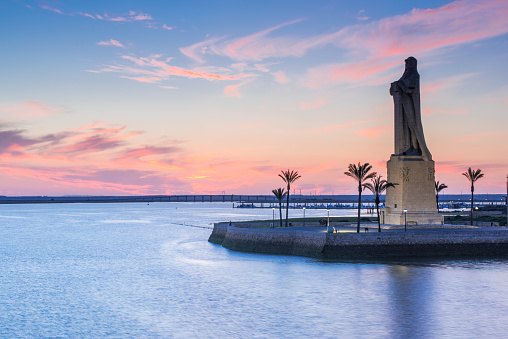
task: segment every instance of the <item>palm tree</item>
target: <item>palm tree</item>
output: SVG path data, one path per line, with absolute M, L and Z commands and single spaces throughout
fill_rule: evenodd
M 286 216 L 286 222 L 285 226 L 288 227 L 288 212 L 289 206 L 290 186 L 291 184 L 301 177 L 298 173 L 297 171 L 290 171 L 289 169 L 286 171 L 281 170 L 282 174 L 279 174 L 279 177 L 281 177 L 287 185 L 287 190 L 286 195 L 287 195 Z
M 284 192 L 284 188 L 280 188 L 272 190 L 273 194 L 275 195 L 279 202 L 280 221 L 280 227 L 282 227 L 282 201 L 287 192 Z
M 474 184 L 476 181 L 484 176 L 485 175 L 481 173 L 481 169 L 473 170 L 469 167 L 468 170 L 462 174 L 470 181 L 471 185 L 471 223 L 469 224 L 473 225 L 473 208 L 474 188 Z
M 375 196 L 375 201 L 377 213 L 378 223 L 378 232 L 381 232 L 380 223 L 379 205 L 380 203 L 380 195 L 389 187 L 395 187 L 396 184 L 390 183 L 389 183 L 385 180 L 381 180 L 382 176 L 378 176 L 374 175 L 371 179 L 371 183 L 367 183 L 363 184 L 363 187 L 369 189 Z
M 358 190 L 359 194 L 358 201 L 358 212 L 357 229 L 357 233 L 361 232 L 360 231 L 360 217 L 361 199 L 361 195 L 363 188 L 363 181 L 373 178 L 377 174 L 376 172 L 368 173 L 373 167 L 368 163 L 362 165 L 359 161 L 358 166 L 354 164 L 349 164 L 348 171 L 343 173 L 353 178 L 358 182 Z
M 443 183 L 441 185 L 439 181 L 435 181 L 436 200 L 437 209 L 438 213 L 439 213 L 439 192 L 446 188 L 448 188 L 448 186 Z

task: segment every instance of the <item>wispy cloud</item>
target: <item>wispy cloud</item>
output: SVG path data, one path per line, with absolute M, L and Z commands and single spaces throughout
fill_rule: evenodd
M 46 103 L 35 101 L 27 101 L 17 104 L 0 106 L 0 114 L 4 120 L 14 120 L 34 118 L 49 116 L 51 115 L 65 113 L 67 110 L 62 107 L 54 106 Z
M 464 142 L 471 141 L 482 138 L 489 137 L 494 135 L 494 133 L 480 133 L 478 134 L 468 135 L 457 137 L 455 137 L 455 141 L 458 142 Z
M 230 85 L 226 87 L 225 86 L 224 93 L 227 98 L 228 97 L 234 97 L 241 98 L 242 96 L 238 90 L 238 88 L 248 83 L 250 81 L 245 81 L 234 85 Z
M 290 81 L 289 79 L 283 71 L 277 71 L 272 73 L 273 77 L 274 76 L 276 82 L 283 84 L 287 83 Z
M 467 114 L 467 110 L 462 108 L 451 109 L 433 108 L 425 108 L 421 111 L 423 115 L 429 116 L 437 114 L 442 114 L 459 115 L 463 115 Z
M 391 133 L 393 128 L 393 125 L 389 124 L 391 125 L 385 125 L 369 128 L 363 129 L 357 132 L 357 134 L 363 137 L 370 138 L 376 138 L 382 135 Z
M 97 43 L 97 45 L 106 46 L 113 46 L 122 48 L 126 48 L 125 47 L 123 44 L 116 40 L 112 39 L 111 39 L 107 41 L 101 41 Z
M 119 62 L 112 65 L 105 65 L 103 68 L 95 70 L 88 70 L 88 72 L 99 73 L 120 73 L 122 77 L 145 83 L 158 83 L 168 79 L 173 76 L 195 79 L 197 78 L 211 80 L 239 80 L 251 76 L 248 74 L 234 74 L 229 70 L 225 68 L 221 68 L 222 73 L 214 73 L 203 71 L 200 69 L 186 69 L 181 67 L 170 65 L 171 58 L 163 59 L 161 55 L 157 55 L 146 57 L 137 57 L 130 55 L 125 55 L 120 57 L 129 63 L 123 63 Z
M 503 34 L 508 33 L 508 3 L 502 0 L 484 1 L 465 0 L 451 3 L 435 9 L 415 9 L 408 13 L 378 20 L 345 27 L 334 32 L 307 37 L 298 37 L 278 34 L 284 27 L 300 23 L 301 19 L 280 24 L 250 35 L 238 38 L 214 37 L 180 49 L 182 53 L 202 64 L 208 56 L 213 55 L 226 57 L 237 62 L 258 62 L 271 58 L 302 57 L 310 50 L 327 46 L 333 46 L 347 51 L 352 60 L 337 64 L 321 65 L 310 69 L 301 81 L 304 85 L 314 88 L 339 84 L 350 84 L 359 83 L 376 84 L 386 77 L 387 73 L 400 66 L 401 59 L 411 55 L 423 56 L 445 47 L 468 43 Z
M 127 12 L 121 14 L 117 14 L 103 13 L 101 14 L 78 11 L 68 12 L 47 4 L 42 4 L 38 6 L 42 9 L 50 11 L 61 15 L 72 16 L 80 16 L 90 18 L 90 19 L 124 23 L 139 22 L 145 22 L 147 27 L 157 29 L 159 27 L 153 17 L 149 14 L 138 11 L 131 10 Z M 170 30 L 174 28 L 165 24 L 164 24 L 159 28 L 166 30 Z
M 461 74 L 444 78 L 433 82 L 428 82 L 422 85 L 421 91 L 426 94 L 427 93 L 437 92 L 446 89 L 458 86 L 464 83 L 464 81 L 479 74 L 477 73 L 468 73 L 464 74 Z
M 327 133 L 338 130 L 344 128 L 352 126 L 370 123 L 378 121 L 379 120 L 366 120 L 364 121 L 356 121 L 343 124 L 330 125 L 310 130 L 308 131 L 311 133 L 318 134 Z
M 323 106 L 327 104 L 328 102 L 328 100 L 327 99 L 323 97 L 320 97 L 315 100 L 310 102 L 302 102 L 299 104 L 299 108 L 303 110 L 306 110 L 318 108 Z

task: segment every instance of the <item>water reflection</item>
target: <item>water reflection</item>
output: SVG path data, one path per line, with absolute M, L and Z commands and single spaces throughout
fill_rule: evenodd
M 427 274 L 420 274 L 422 270 L 421 267 L 405 265 L 393 265 L 388 267 L 387 291 L 390 301 L 390 309 L 387 315 L 393 330 L 392 335 L 396 337 L 401 337 L 410 338 L 421 337 L 424 333 L 429 334 L 430 330 L 429 325 L 434 323 L 432 307 L 434 286 L 433 281 L 432 272 L 427 272 Z

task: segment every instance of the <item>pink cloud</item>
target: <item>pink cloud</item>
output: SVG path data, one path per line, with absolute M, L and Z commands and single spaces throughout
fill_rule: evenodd
M 113 39 L 108 40 L 110 41 L 101 41 L 97 43 L 97 45 L 106 46 L 112 46 L 124 48 L 126 47 L 118 41 Z
M 323 106 L 327 104 L 328 102 L 329 101 L 324 98 L 319 98 L 311 102 L 302 102 L 299 104 L 299 108 L 303 110 L 306 110 L 318 108 Z
M 422 110 L 422 114 L 428 116 L 438 114 L 444 114 L 459 115 L 463 115 L 467 114 L 467 110 L 458 108 L 456 109 L 451 109 L 431 108 L 425 108 Z
M 460 137 L 455 137 L 455 141 L 458 142 L 465 142 L 475 140 L 481 138 L 488 137 L 493 135 L 493 133 L 482 133 L 480 134 L 468 135 Z
M 287 77 L 283 71 L 277 71 L 272 73 L 273 77 L 274 76 L 276 82 L 283 84 L 289 82 L 289 78 Z
M 60 107 L 53 106 L 45 103 L 34 101 L 26 101 L 20 104 L 12 105 L 0 106 L 0 114 L 4 115 L 3 119 L 11 120 L 32 118 L 49 116 L 51 115 L 64 113 L 66 111 L 64 108 Z
M 393 125 L 382 125 L 384 126 L 379 126 L 371 128 L 363 129 L 357 132 L 358 135 L 369 138 L 376 138 L 382 135 L 391 133 L 393 128 Z
M 181 52 L 199 62 L 204 62 L 205 55 L 219 55 L 241 62 L 252 61 L 261 61 L 268 58 L 300 57 L 306 54 L 309 50 L 330 45 L 344 49 L 354 56 L 354 61 L 320 66 L 309 70 L 302 83 L 313 88 L 338 84 L 359 83 L 378 84 L 387 77 L 387 73 L 400 66 L 400 61 L 410 55 L 422 56 L 427 55 L 440 48 L 454 46 L 508 33 L 508 3 L 502 0 L 486 1 L 465 0 L 456 2 L 434 9 L 415 9 L 408 13 L 379 20 L 345 27 L 332 33 L 302 38 L 284 35 L 273 35 L 286 26 L 296 24 L 302 20 L 297 20 L 281 24 L 247 36 L 233 39 L 219 38 L 212 38 L 181 49 Z M 365 55 L 359 60 L 358 55 Z
M 168 79 L 172 76 L 176 76 L 190 78 L 198 78 L 210 80 L 238 80 L 252 75 L 246 74 L 240 74 L 232 75 L 228 69 L 221 68 L 222 74 L 203 71 L 200 69 L 194 69 L 192 70 L 170 65 L 171 57 L 161 61 L 161 55 L 156 55 L 148 57 L 136 57 L 129 55 L 123 55 L 122 59 L 132 62 L 135 65 L 131 65 L 118 63 L 114 65 L 107 65 L 101 69 L 87 71 L 94 73 L 104 73 L 111 72 L 123 74 L 122 77 L 146 83 L 156 83 Z
M 428 83 L 422 84 L 421 92 L 426 94 L 427 93 L 436 92 L 453 87 L 460 85 L 462 83 L 467 79 L 477 75 L 477 73 L 468 73 L 466 74 L 461 74 L 454 76 L 449 77 L 432 82 Z
M 246 84 L 249 81 L 245 81 L 238 84 L 232 85 L 225 87 L 224 92 L 225 96 L 228 97 L 236 97 L 240 98 L 243 96 L 239 93 L 238 88 Z
M 378 121 L 376 120 L 369 120 L 367 121 L 357 121 L 343 124 L 331 125 L 311 130 L 308 131 L 311 133 L 320 134 L 324 133 L 328 133 L 337 130 L 347 127 L 354 126 L 356 125 L 370 123 Z

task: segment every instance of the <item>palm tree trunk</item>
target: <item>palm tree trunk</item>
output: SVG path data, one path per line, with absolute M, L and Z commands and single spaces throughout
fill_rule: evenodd
M 286 215 L 286 221 L 285 226 L 288 227 L 288 217 L 289 203 L 290 187 L 290 185 L 288 185 L 287 188 L 287 198 Z
M 378 220 L 378 232 L 381 232 L 380 223 L 379 205 L 379 203 L 376 203 L 377 216 Z
M 439 205 L 438 201 L 439 197 L 438 199 L 438 194 L 436 194 L 436 201 L 437 211 L 439 214 Z
M 361 186 L 361 182 L 359 182 L 359 186 L 358 191 L 359 189 L 358 207 L 358 211 L 357 228 L 357 233 L 360 233 L 360 217 L 361 199 L 361 191 L 362 193 Z
M 283 225 L 282 220 L 282 200 L 283 199 L 279 200 L 279 204 L 280 220 L 280 227 L 284 226 Z
M 473 206 L 474 192 L 474 188 L 472 185 L 471 190 L 471 220 L 470 225 L 473 226 Z

